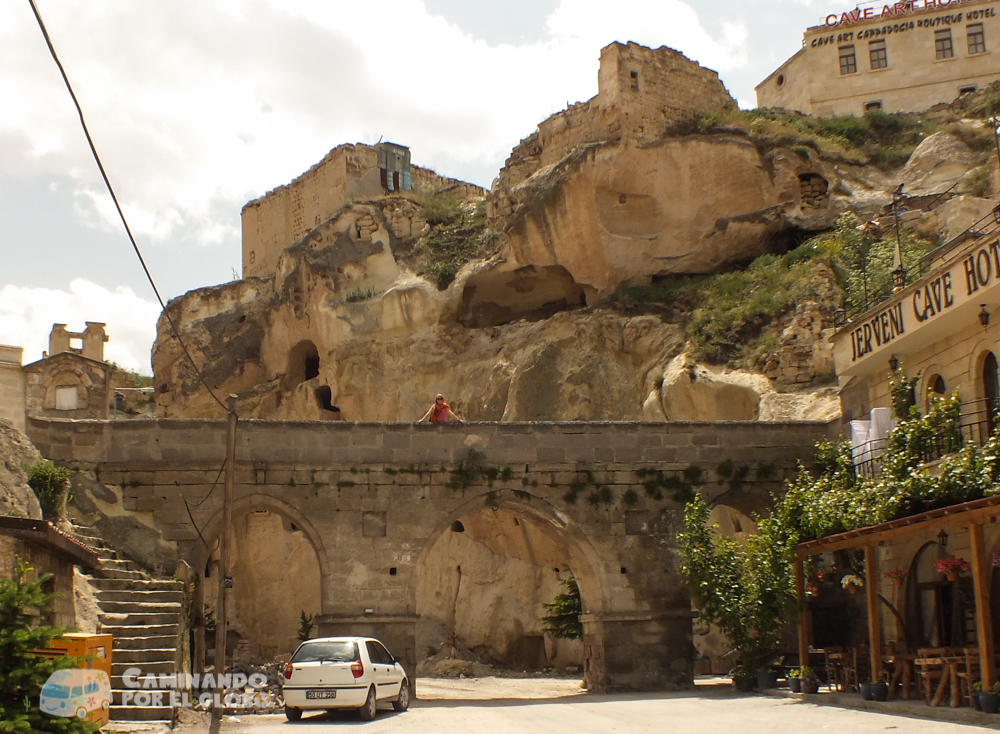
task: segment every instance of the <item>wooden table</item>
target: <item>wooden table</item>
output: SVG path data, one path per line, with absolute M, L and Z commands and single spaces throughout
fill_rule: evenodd
M 893 666 L 893 674 L 889 684 L 888 700 L 894 700 L 896 693 L 896 686 L 902 683 L 901 698 L 909 700 L 910 686 L 912 682 L 913 664 L 918 656 L 914 654 L 893 653 L 883 656 L 883 662 Z
M 915 666 L 923 668 L 938 667 L 942 669 L 941 679 L 930 702 L 930 706 L 939 706 L 943 699 L 947 685 L 950 693 L 950 706 L 956 708 L 960 706 L 959 678 L 958 679 L 959 666 L 965 662 L 965 656 L 949 656 L 945 657 L 918 658 L 913 661 Z

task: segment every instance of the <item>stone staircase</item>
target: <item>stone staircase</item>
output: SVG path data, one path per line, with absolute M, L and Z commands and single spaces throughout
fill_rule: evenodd
M 134 562 L 120 558 L 117 552 L 107 547 L 92 528 L 74 525 L 72 529 L 75 537 L 98 552 L 100 563 L 89 581 L 96 590 L 101 613 L 99 617 L 103 633 L 113 635 L 111 719 L 129 721 L 150 720 L 171 721 L 174 710 L 168 705 L 169 691 L 165 692 L 163 706 L 122 705 L 122 692 L 137 692 L 125 686 L 122 677 L 127 668 L 139 668 L 142 674 L 175 674 L 183 599 L 183 585 L 182 581 L 153 579 L 138 570 Z

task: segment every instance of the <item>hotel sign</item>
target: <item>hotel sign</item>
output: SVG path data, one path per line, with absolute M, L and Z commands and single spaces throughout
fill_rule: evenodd
M 913 12 L 925 10 L 941 10 L 966 4 L 977 0 L 908 0 L 904 2 L 897 2 L 890 4 L 884 4 L 880 11 L 876 5 L 871 7 L 855 9 L 844 13 L 827 15 L 825 19 L 825 25 L 829 27 L 844 26 L 871 20 L 885 20 L 896 19 Z M 991 8 L 983 11 L 973 11 L 968 14 L 970 20 L 978 18 L 995 17 L 995 10 Z M 963 18 L 959 17 L 956 22 L 960 22 Z
M 1000 245 L 996 241 L 974 250 L 945 270 L 907 289 L 908 293 L 878 311 L 850 330 L 851 365 L 891 344 L 904 335 L 912 332 L 959 305 L 976 299 L 978 292 L 996 283 L 1000 276 Z M 848 366 L 840 361 L 838 368 Z

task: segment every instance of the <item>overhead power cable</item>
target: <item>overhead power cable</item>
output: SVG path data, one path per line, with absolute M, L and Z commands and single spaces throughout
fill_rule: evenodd
M 218 405 L 228 413 L 229 409 L 210 387 L 192 357 L 168 311 L 128 224 L 90 133 L 81 107 L 74 92 L 65 69 L 60 61 L 34 0 L 28 0 L 51 55 L 60 72 L 70 96 L 75 106 L 85 135 L 91 151 L 136 255 L 160 305 L 173 334 L 201 382 Z

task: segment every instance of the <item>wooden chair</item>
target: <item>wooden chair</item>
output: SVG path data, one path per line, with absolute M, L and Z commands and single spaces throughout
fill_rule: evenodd
M 980 679 L 980 667 L 979 652 L 978 648 L 964 648 L 965 661 L 964 667 L 958 671 L 958 675 L 960 687 L 960 698 L 971 707 L 971 703 L 972 684 Z
M 867 682 L 870 678 L 870 669 L 869 650 L 867 646 L 852 647 L 848 652 L 844 666 L 844 681 L 845 689 L 851 691 L 860 691 L 860 682 Z
M 923 691 L 926 703 L 930 705 L 938 683 L 944 672 L 944 665 L 918 665 L 914 662 L 919 682 L 917 687 Z M 917 662 L 921 659 L 945 657 L 949 651 L 945 648 L 922 648 L 917 651 Z
M 844 652 L 842 647 L 825 647 L 824 653 L 828 690 L 842 690 L 845 683 L 844 676 Z

